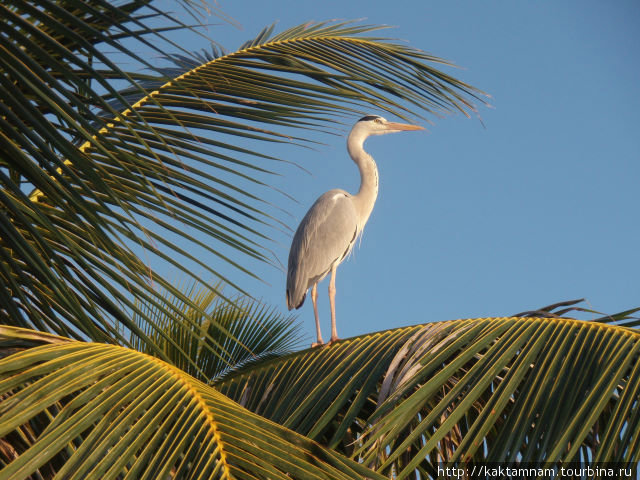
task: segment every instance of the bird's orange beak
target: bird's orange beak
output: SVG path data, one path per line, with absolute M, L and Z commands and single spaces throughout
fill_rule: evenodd
M 419 126 L 417 125 L 405 124 L 394 122 L 388 122 L 387 121 L 386 126 L 389 130 L 398 131 L 407 131 L 420 130 L 424 130 L 424 127 Z

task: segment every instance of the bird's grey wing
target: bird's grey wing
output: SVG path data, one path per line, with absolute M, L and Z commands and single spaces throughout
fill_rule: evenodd
M 289 310 L 301 307 L 308 289 L 327 275 L 334 263 L 339 263 L 344 259 L 351 249 L 357 236 L 357 214 L 350 195 L 346 191 L 336 189 L 325 193 L 314 203 L 301 222 L 293 238 L 288 261 L 287 288 L 287 301 Z

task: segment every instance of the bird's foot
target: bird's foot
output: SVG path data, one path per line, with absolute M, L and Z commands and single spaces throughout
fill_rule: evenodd
M 340 341 L 340 338 L 336 336 L 332 336 L 329 341 L 326 345 L 329 346 L 338 341 Z
M 314 348 L 325 345 L 324 344 L 324 342 L 321 338 L 317 341 L 311 344 L 311 348 Z

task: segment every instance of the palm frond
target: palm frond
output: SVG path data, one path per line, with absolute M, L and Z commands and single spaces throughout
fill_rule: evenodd
M 279 159 L 260 151 L 268 142 L 303 143 L 312 139 L 312 130 L 334 129 L 336 117 L 353 115 L 367 105 L 405 116 L 421 111 L 436 114 L 471 111 L 480 92 L 433 67 L 447 62 L 397 42 L 366 36 L 377 28 L 349 23 L 305 25 L 274 35 L 268 29 L 244 48 L 197 65 L 182 61 L 182 70 L 170 72 L 145 60 L 131 44 L 171 52 L 171 40 L 145 24 L 147 17 L 160 13 L 150 4 L 124 3 L 122 9 L 106 1 L 63 4 L 14 0 L 0 5 L 2 36 L 0 63 L 0 147 L 5 153 L 0 161 L 0 322 L 77 338 L 128 345 L 129 332 L 148 343 L 158 357 L 168 360 L 162 348 L 154 344 L 149 332 L 165 335 L 152 318 L 146 317 L 147 330 L 131 318 L 145 318 L 142 303 L 164 310 L 163 315 L 180 317 L 182 312 L 165 303 L 157 292 L 165 290 L 188 304 L 190 300 L 157 272 L 160 265 L 179 271 L 204 285 L 222 281 L 241 293 L 243 285 L 232 282 L 226 272 L 233 268 L 253 277 L 251 262 L 274 263 L 268 233 L 284 225 L 278 208 L 265 199 L 271 176 L 281 168 Z M 145 75 L 120 69 L 114 57 L 148 69 Z M 187 53 L 177 49 L 171 58 L 187 58 Z M 193 324 L 183 332 L 189 336 L 198 329 Z M 147 33 L 157 35 L 158 44 L 147 39 Z M 183 316 L 179 323 L 188 326 L 190 319 Z M 180 353 L 184 362 L 190 362 L 187 352 Z
M 190 299 L 191 303 L 185 303 L 171 293 L 163 292 L 165 303 L 183 311 L 180 317 L 166 315 L 166 309 L 149 304 L 139 305 L 145 316 L 135 316 L 134 320 L 156 346 L 162 350 L 173 365 L 204 382 L 209 382 L 239 368 L 268 358 L 290 353 L 301 343 L 300 325 L 292 315 L 284 315 L 274 308 L 247 297 L 234 297 L 230 303 L 215 292 L 224 290 L 224 286 L 216 286 L 215 291 L 192 283 L 180 288 L 184 296 Z M 153 355 L 154 351 L 148 344 L 147 340 L 131 333 L 130 345 L 136 350 Z M 155 325 L 163 331 L 162 335 L 148 325 L 146 318 L 152 318 Z M 180 324 L 180 318 L 189 318 L 190 322 L 184 325 Z M 189 356 L 190 363 L 184 357 L 185 353 Z
M 327 348 L 313 349 L 266 362 L 250 370 L 231 375 L 214 386 L 250 410 L 342 452 L 385 475 L 395 472 L 393 478 L 416 478 L 417 472 L 433 476 L 438 462 L 457 464 L 492 461 L 530 462 L 557 465 L 572 461 L 633 463 L 640 460 L 640 404 L 640 331 L 579 320 L 536 318 L 489 318 L 442 322 L 391 330 L 342 341 Z
M 0 360 L 0 438 L 8 448 L 0 449 L 0 478 L 26 478 L 31 474 L 73 479 L 99 478 L 104 479 L 212 478 L 219 479 L 324 479 L 347 480 L 358 478 L 385 479 L 379 475 L 301 436 L 246 410 L 226 397 L 175 367 L 150 356 L 118 346 L 54 339 L 55 343 L 50 344 L 51 337 L 8 327 L 0 327 L 0 346 L 21 343 L 24 349 Z
M 585 299 L 572 300 L 559 302 L 533 310 L 523 312 L 513 315 L 518 317 L 569 318 L 578 318 L 578 314 L 583 314 L 585 313 L 591 315 L 588 319 L 594 322 L 607 323 L 631 328 L 640 326 L 640 318 L 633 315 L 640 312 L 640 307 L 633 308 L 612 314 L 608 314 L 589 308 L 584 307 L 579 305 L 585 302 Z

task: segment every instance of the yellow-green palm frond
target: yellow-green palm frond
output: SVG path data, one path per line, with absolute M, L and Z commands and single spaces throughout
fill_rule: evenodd
M 232 374 L 214 386 L 252 411 L 336 449 L 385 475 L 395 472 L 394 478 L 437 477 L 436 468 L 439 462 L 461 465 L 466 462 L 533 462 L 558 466 L 564 462 L 616 462 L 632 465 L 640 461 L 640 404 L 640 332 L 632 329 L 570 319 L 528 318 L 489 318 L 441 322 L 391 330 L 345 340 L 329 347 L 313 349 L 269 361 L 249 371 Z
M 145 354 L 119 346 L 74 341 L 9 327 L 0 327 L 0 352 L 10 347 L 14 353 L 0 360 L 0 437 L 5 448 L 0 449 L 0 479 L 27 478 L 31 475 L 75 479 L 87 478 L 153 480 L 163 478 L 205 479 L 301 479 L 349 480 L 356 478 L 385 479 L 379 475 L 293 432 L 248 411 L 218 392 L 173 366 Z

